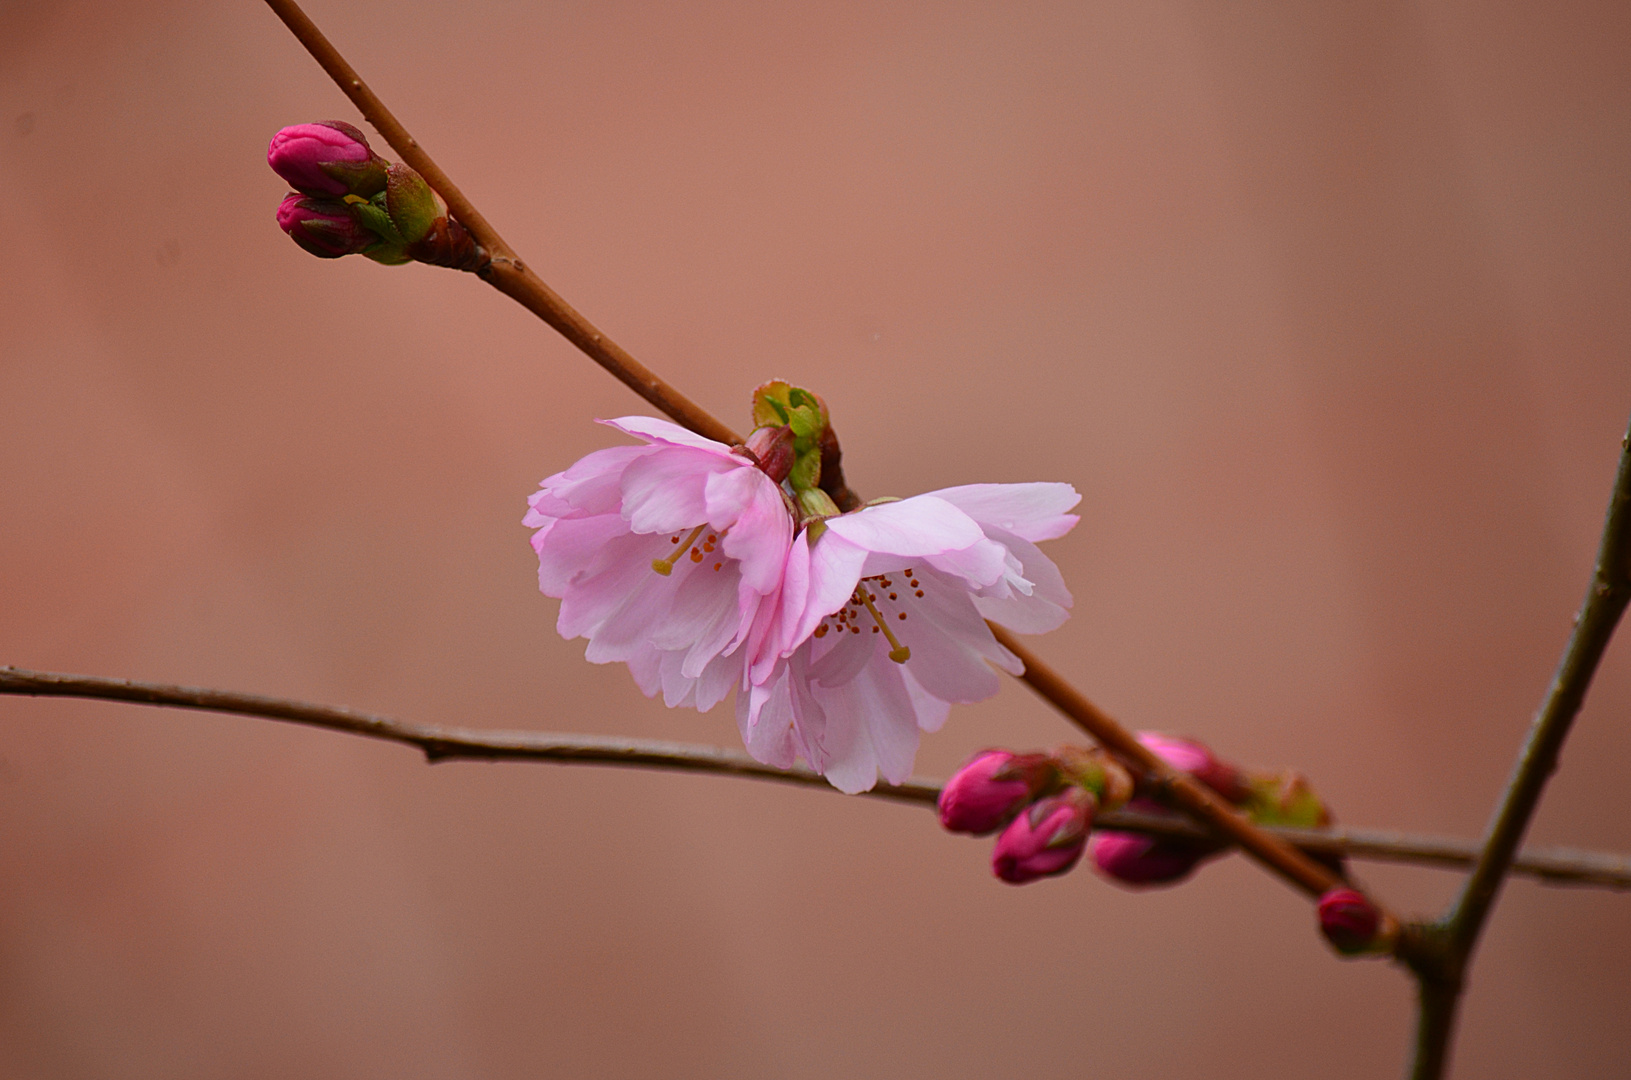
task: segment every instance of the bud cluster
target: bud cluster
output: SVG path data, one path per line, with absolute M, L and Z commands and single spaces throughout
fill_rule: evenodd
M 1002 830 L 993 853 L 993 871 L 1006 882 L 1021 883 L 1070 870 L 1086 850 L 1098 872 L 1120 885 L 1137 888 L 1174 884 L 1189 876 L 1201 863 L 1224 854 L 1228 846 L 1212 840 L 1154 836 L 1111 829 L 1091 831 L 1094 814 L 1124 806 L 1146 815 L 1182 820 L 1146 791 L 1139 791 L 1127 770 L 1103 751 L 1062 747 L 1047 753 L 1018 754 L 996 748 L 979 753 L 952 776 L 942 791 L 938 805 L 941 824 L 950 831 L 982 836 Z M 1328 810 L 1298 773 L 1251 774 L 1222 759 L 1199 741 L 1143 731 L 1138 740 L 1172 767 L 1191 774 L 1258 824 L 1318 827 L 1330 823 Z
M 268 149 L 268 165 L 295 190 L 285 197 L 276 214 L 280 227 L 307 252 L 326 259 L 357 253 L 389 266 L 415 261 L 478 272 L 489 264 L 489 255 L 449 213 L 445 203 L 416 171 L 404 164 L 390 163 L 375 153 L 360 130 L 339 120 L 286 127 L 273 136 Z
M 995 748 L 976 755 L 945 784 L 937 804 L 941 824 L 950 831 L 984 836 L 1001 830 L 992 853 L 993 872 L 1002 880 L 1016 885 L 1067 872 L 1078 862 L 1086 847 L 1095 814 L 1121 807 L 1133 795 L 1134 783 L 1127 770 L 1103 751 L 1063 747 L 1048 753 L 1016 754 Z

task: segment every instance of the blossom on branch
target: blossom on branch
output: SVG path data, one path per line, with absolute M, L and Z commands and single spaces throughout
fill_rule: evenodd
M 1078 519 L 1067 512 L 1080 498 L 1067 483 L 974 484 L 864 507 L 856 512 L 811 520 L 791 546 L 774 612 L 762 608 L 752 637 L 748 689 L 737 697 L 738 722 L 748 751 L 760 761 L 785 767 L 801 757 L 843 792 L 867 791 L 881 777 L 894 784 L 909 776 L 921 731 L 938 731 L 953 704 L 980 701 L 995 694 L 1000 685 L 993 666 L 1017 675 L 1024 670 L 1018 659 L 994 639 L 986 619 L 1020 632 L 1043 632 L 1062 624 L 1073 601 L 1055 566 L 1035 545 L 1068 532 Z
M 544 480 L 523 523 L 536 529 L 531 543 L 539 559 L 539 590 L 562 601 L 557 628 L 564 638 L 587 637 L 586 658 L 595 663 L 624 662 L 648 697 L 661 692 L 667 705 L 710 709 L 742 681 L 746 663 L 738 653 L 763 606 L 774 603 L 793 536 L 793 520 L 778 483 L 745 454 L 662 420 L 635 416 L 604 422 L 644 443 L 592 452 L 568 469 Z
M 1063 622 L 1072 601 L 1054 564 L 1034 545 L 1070 531 L 1078 495 L 1067 483 L 975 484 L 840 512 L 834 494 L 851 504 L 824 401 L 779 380 L 755 390 L 754 429 L 745 446 L 725 446 L 662 420 L 632 416 L 608 423 L 646 444 L 598 451 L 543 482 L 528 512 L 542 593 L 562 600 L 558 629 L 565 638 L 586 637 L 591 662 L 625 662 L 646 694 L 706 711 L 737 688 L 736 714 L 745 745 L 755 759 L 786 769 L 801 758 L 843 792 L 860 792 L 882 778 L 897 784 L 910 774 L 920 732 L 938 730 L 953 703 L 980 701 L 1000 688 L 995 666 L 1019 675 L 1021 662 L 995 640 L 986 619 L 1023 633 L 1049 630 Z

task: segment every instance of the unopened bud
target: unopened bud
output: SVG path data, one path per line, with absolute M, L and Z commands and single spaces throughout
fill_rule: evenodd
M 276 133 L 269 143 L 268 163 L 275 172 L 294 188 L 308 195 L 334 197 L 353 195 L 368 198 L 386 188 L 386 162 L 371 150 L 363 133 L 353 126 L 337 120 L 288 126 Z
M 1067 745 L 1054 749 L 1049 755 L 1057 766 L 1064 782 L 1082 787 L 1095 796 L 1100 811 L 1116 810 L 1125 805 L 1134 793 L 1135 786 L 1132 774 L 1117 760 L 1101 748 L 1086 748 Z
M 1149 887 L 1173 884 L 1184 879 L 1202 862 L 1223 852 L 1226 846 L 1205 841 L 1153 836 L 1113 830 L 1100 830 L 1092 837 L 1089 852 L 1098 871 L 1115 882 L 1131 887 Z M 1132 801 L 1128 808 L 1145 814 L 1172 816 L 1152 800 L 1139 798 Z
M 319 199 L 292 193 L 284 199 L 277 212 L 278 225 L 298 244 L 309 253 L 324 258 L 337 258 L 345 255 L 361 253 L 378 243 L 378 238 L 356 222 L 345 203 L 335 200 Z
M 1058 770 L 1045 754 L 1015 754 L 1002 750 L 986 750 L 975 756 L 949 779 L 941 791 L 937 805 L 940 823 L 948 831 L 985 836 L 1005 825 L 1025 806 L 1057 782 Z
M 1325 893 L 1320 899 L 1317 910 L 1321 932 L 1337 951 L 1346 955 L 1354 955 L 1385 950 L 1388 946 L 1380 913 L 1362 893 L 1350 888 L 1336 888 Z
M 1061 874 L 1072 868 L 1080 858 L 1086 845 L 1097 802 L 1093 794 L 1073 784 L 1056 794 L 1044 797 L 1021 812 L 999 837 L 993 850 L 992 867 L 997 878 L 1012 884 L 1023 884 L 1048 876 Z
M 1172 767 L 1191 774 L 1218 794 L 1232 803 L 1243 803 L 1251 797 L 1251 791 L 1241 770 L 1217 757 L 1206 745 L 1196 740 L 1147 731 L 1137 733 L 1137 740 Z
M 772 481 L 779 485 L 786 479 L 794 464 L 796 456 L 794 434 L 788 425 L 758 427 L 750 435 L 745 445 L 762 471 L 766 473 Z

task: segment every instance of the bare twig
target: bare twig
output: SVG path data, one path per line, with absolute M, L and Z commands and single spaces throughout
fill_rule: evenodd
M 1422 929 L 1421 938 L 1428 946 L 1411 964 L 1422 984 L 1416 1056 L 1412 1075 L 1418 1080 L 1438 1080 L 1447 1062 L 1458 1002 L 1473 951 L 1549 779 L 1605 651 L 1631 596 L 1631 435 L 1624 437 L 1617 475 L 1607 512 L 1592 582 L 1547 695 L 1535 717 L 1508 784 L 1491 821 L 1477 861 L 1448 915 L 1436 925 Z
M 674 742 L 535 732 L 478 730 L 417 724 L 348 709 L 243 693 L 0 667 L 0 694 L 89 698 L 262 717 L 402 743 L 420 749 L 431 763 L 453 760 L 521 760 L 634 767 L 731 775 L 836 790 L 809 769 L 781 770 L 755 761 L 740 751 Z M 1276 835 L 1306 852 L 1456 868 L 1472 865 L 1478 848 L 1470 841 L 1353 829 L 1306 830 L 1278 829 Z M 1631 889 L 1631 859 L 1591 853 L 1554 850 L 1525 852 L 1514 869 L 1551 883 Z M 1126 810 L 1099 816 L 1096 826 L 1178 839 L 1204 840 L 1216 836 L 1187 821 Z M 938 782 L 913 778 L 900 785 L 878 787 L 867 794 L 892 801 L 933 805 L 939 794 Z

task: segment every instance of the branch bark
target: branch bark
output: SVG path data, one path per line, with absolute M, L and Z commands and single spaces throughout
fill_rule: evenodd
M 1438 1080 L 1447 1065 L 1458 1003 L 1471 957 L 1507 874 L 1513 868 L 1520 845 L 1608 645 L 1631 598 L 1631 434 L 1625 436 L 1590 587 L 1548 692 L 1534 719 L 1505 790 L 1488 827 L 1476 862 L 1450 912 L 1423 937 L 1430 947 L 1410 960 L 1420 986 L 1420 1018 L 1412 1076 L 1417 1080 Z
M 443 198 L 452 214 L 493 257 L 489 267 L 480 272 L 484 279 L 531 310 L 594 360 L 659 410 L 700 435 L 726 443 L 740 442 L 739 436 L 616 346 L 522 264 L 518 257 L 293 0 L 265 0 L 303 46 L 405 162 L 418 171 Z M 993 628 L 1009 648 L 1027 659 L 1025 680 L 1049 702 L 1136 768 L 1160 781 L 1176 804 L 1235 841 L 1265 866 L 1315 896 L 1343 882 L 1331 871 L 1264 832 L 1190 776 L 1174 770 L 1141 746 L 1131 735 L 1000 629 Z M 1383 909 L 1384 919 L 1397 922 Z
M 716 774 L 774 781 L 834 791 L 824 778 L 807 769 L 782 770 L 759 763 L 740 751 L 674 742 L 539 732 L 482 730 L 419 724 L 338 707 L 228 691 L 29 670 L 0 665 L 0 694 L 96 699 L 260 717 L 405 744 L 420 749 L 431 763 L 455 760 L 517 760 L 646 768 Z M 1455 868 L 1471 866 L 1478 850 L 1470 841 L 1368 830 L 1338 828 L 1326 830 L 1275 830 L 1276 836 L 1306 852 Z M 1524 852 L 1514 869 L 1548 883 L 1631 889 L 1631 858 L 1560 850 Z M 1183 839 L 1209 839 L 1215 835 L 1186 821 L 1129 811 L 1101 814 L 1096 827 Z M 879 787 L 865 794 L 889 801 L 934 805 L 940 791 L 937 781 L 915 778 L 900 785 Z
M 1101 744 L 1153 780 L 1161 793 L 1177 806 L 1210 825 L 1270 869 L 1317 898 L 1328 890 L 1349 885 L 1334 872 L 1243 817 L 1227 802 L 1187 773 L 1176 770 L 1138 741 L 1136 737 L 1083 696 L 1003 628 L 990 623 L 997 640 L 1022 660 L 1026 668 L 1020 678 Z

